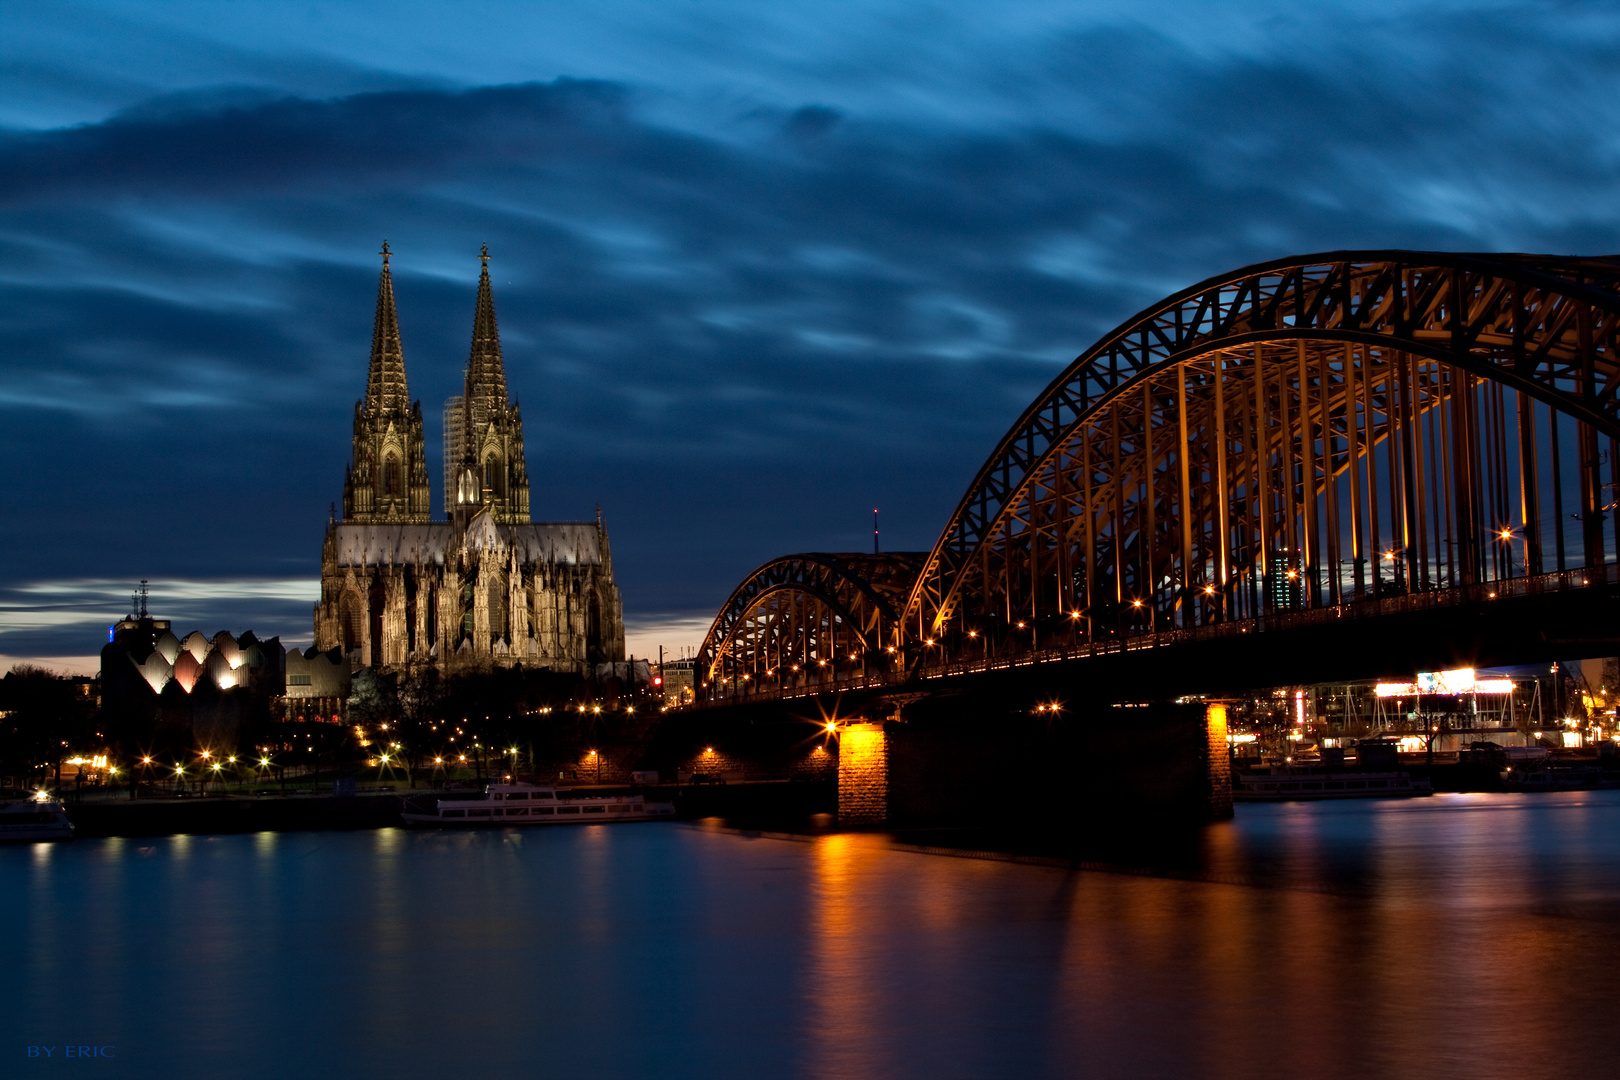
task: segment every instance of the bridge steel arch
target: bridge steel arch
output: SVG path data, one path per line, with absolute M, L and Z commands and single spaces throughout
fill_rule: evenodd
M 1147 309 L 1101 339 L 1048 386 L 991 453 L 912 582 L 893 645 L 918 657 L 1091 641 L 1605 563 L 1614 558 L 1620 535 L 1605 536 L 1620 453 L 1620 259 L 1366 251 L 1329 253 L 1259 264 L 1197 284 Z M 925 638 L 941 640 L 937 655 L 918 648 Z M 1570 518 L 1580 521 L 1578 537 L 1565 537 Z
M 700 697 L 734 696 L 827 683 L 881 667 L 906 599 L 925 554 L 921 552 L 880 554 L 814 553 L 790 555 L 771 560 L 752 572 L 733 592 L 713 623 L 699 651 Z

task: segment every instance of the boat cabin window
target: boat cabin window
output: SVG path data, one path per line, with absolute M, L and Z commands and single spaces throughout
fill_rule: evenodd
M 509 793 L 505 796 L 507 800 L 527 800 L 529 796 L 527 793 Z
M 606 808 L 602 806 L 588 806 L 583 808 L 585 813 L 605 813 Z
M 555 794 L 547 792 L 537 792 L 533 794 L 532 798 L 538 800 L 553 800 L 556 798 Z
M 441 816 L 449 818 L 453 817 L 457 818 L 464 817 L 466 813 L 464 810 L 445 810 Z
M 533 814 L 538 815 L 552 815 L 556 812 L 553 808 L 547 807 L 533 809 Z
M 578 814 L 581 810 L 577 807 L 559 807 L 556 813 L 563 814 Z

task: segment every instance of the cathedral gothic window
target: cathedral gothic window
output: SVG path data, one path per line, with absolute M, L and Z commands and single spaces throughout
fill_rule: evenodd
M 344 652 L 348 652 L 360 646 L 362 637 L 362 621 L 361 606 L 357 597 L 352 593 L 346 593 L 343 598 L 340 607 L 340 618 Z
M 393 496 L 400 494 L 399 473 L 399 468 L 397 459 L 391 456 L 386 459 L 383 471 L 384 495 Z

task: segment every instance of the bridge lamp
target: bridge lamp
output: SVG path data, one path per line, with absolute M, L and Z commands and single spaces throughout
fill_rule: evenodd
M 836 721 L 828 721 L 825 726 L 825 730 L 830 734 L 836 731 Z
M 262 757 L 259 763 L 261 767 L 269 767 L 271 764 L 271 760 L 267 757 Z
M 1024 629 L 1026 624 L 1022 621 L 1019 621 L 1016 625 L 1018 629 Z
M 142 763 L 145 765 L 151 765 L 152 761 L 151 757 L 147 756 L 142 758 Z
M 1140 608 L 1143 606 L 1143 602 L 1139 599 L 1137 599 L 1132 601 L 1132 608 Z
M 925 644 L 928 646 L 933 646 L 935 643 L 934 639 L 926 639 Z
M 436 764 L 443 764 L 443 758 L 437 755 L 434 760 Z

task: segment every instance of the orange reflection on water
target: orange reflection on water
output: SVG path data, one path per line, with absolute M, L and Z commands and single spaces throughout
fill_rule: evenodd
M 881 1024 L 882 1012 L 873 961 L 881 947 L 873 932 L 883 920 L 887 904 L 879 900 L 875 911 L 869 903 L 863 917 L 861 879 L 863 871 L 880 855 L 880 837 L 846 833 L 821 837 L 813 846 L 812 950 L 807 992 L 812 1020 L 805 1036 L 811 1075 L 826 1077 L 856 1077 L 890 1071 Z

